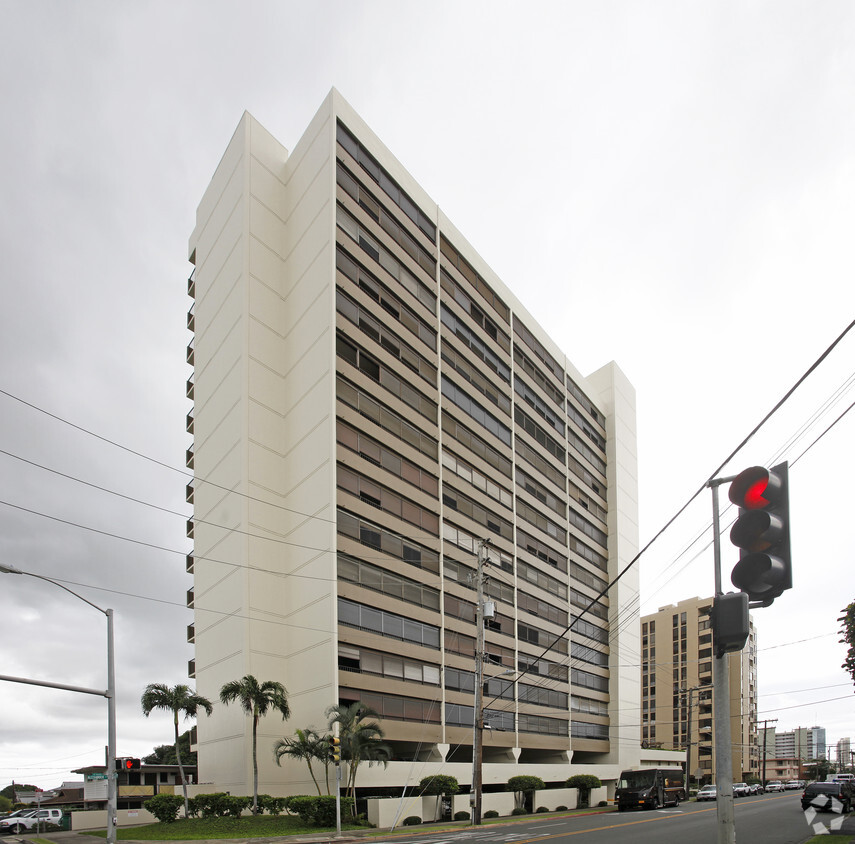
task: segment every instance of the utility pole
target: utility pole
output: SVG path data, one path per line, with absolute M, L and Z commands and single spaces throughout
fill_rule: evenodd
M 761 780 L 764 790 L 766 786 L 766 769 L 767 747 L 767 728 L 768 723 L 777 723 L 777 719 L 764 719 L 763 724 L 764 724 L 763 749 L 761 772 Z
M 473 759 L 472 788 L 470 799 L 472 811 L 472 824 L 481 825 L 483 745 L 484 718 L 483 713 L 483 670 L 485 643 L 484 624 L 484 571 L 489 543 L 486 539 L 479 542 L 477 558 L 476 583 L 476 636 L 474 710 Z
M 688 694 L 687 734 L 686 749 L 686 765 L 684 781 L 684 788 L 686 795 L 687 800 L 689 795 L 691 760 L 692 734 L 692 709 L 693 705 L 692 696 L 694 692 L 704 689 L 709 689 L 707 684 L 679 690 L 681 694 Z
M 733 798 L 732 758 L 732 739 L 731 735 L 729 667 L 727 654 L 715 652 L 713 662 L 715 759 L 717 824 L 717 844 L 735 844 L 735 828 Z M 735 478 L 724 478 L 707 482 L 711 489 L 713 501 L 713 537 L 715 580 L 715 598 L 722 596 L 720 526 L 718 492 L 719 485 Z

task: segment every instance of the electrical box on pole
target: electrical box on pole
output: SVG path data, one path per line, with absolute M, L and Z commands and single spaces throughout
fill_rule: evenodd
M 749 597 L 744 591 L 714 596 L 711 618 L 715 656 L 719 658 L 729 652 L 740 651 L 744 648 L 750 632 L 749 623 Z

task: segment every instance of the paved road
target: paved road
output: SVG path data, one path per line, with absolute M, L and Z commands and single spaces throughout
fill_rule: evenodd
M 381 838 L 383 842 L 410 844 L 534 844 L 539 841 L 551 844 L 590 844 L 687 844 L 717 844 L 716 804 L 690 802 L 677 807 L 652 811 L 616 812 L 525 820 L 473 827 L 461 827 L 430 832 L 431 827 L 409 828 Z M 840 816 L 826 813 L 808 819 L 800 807 L 801 790 L 739 799 L 734 802 L 737 844 L 801 844 L 811 837 L 841 822 Z M 98 844 L 98 840 L 67 832 L 42 835 L 60 844 Z M 301 836 L 276 839 L 257 839 L 258 843 L 272 841 L 288 843 L 331 841 L 328 836 Z M 855 834 L 855 815 L 849 815 L 842 827 L 849 837 L 828 839 L 832 841 L 851 841 Z M 24 839 L 9 835 L 3 844 L 18 844 Z M 374 837 L 361 837 L 360 844 L 368 844 Z M 241 844 L 253 844 L 254 840 L 240 839 Z M 229 844 L 225 841 L 213 841 L 206 844 Z M 811 823 L 823 826 L 814 829 Z
M 665 842 L 700 844 L 717 844 L 716 808 L 714 803 L 692 803 L 662 810 L 601 814 L 522 822 L 425 835 L 411 834 L 401 840 L 411 844 L 530 844 L 543 841 L 559 844 L 566 838 L 568 844 L 661 844 Z M 812 828 L 801 809 L 800 791 L 774 795 L 765 795 L 738 799 L 734 805 L 737 844 L 800 844 L 821 830 Z M 839 816 L 826 813 L 811 820 L 828 828 L 834 819 L 840 820 Z

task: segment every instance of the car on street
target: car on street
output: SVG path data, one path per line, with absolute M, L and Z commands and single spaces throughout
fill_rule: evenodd
M 802 782 L 798 780 L 790 780 L 785 785 L 785 790 L 797 790 L 804 787 Z
M 802 809 L 806 811 L 810 806 L 818 811 L 830 811 L 845 814 L 851 811 L 855 797 L 855 791 L 849 783 L 843 782 L 813 782 L 806 786 L 801 796 Z
M 778 792 L 784 790 L 784 785 L 779 781 L 768 781 L 765 786 L 765 792 Z
M 749 792 L 751 795 L 755 795 L 764 793 L 764 789 L 762 785 L 758 782 L 759 783 L 753 783 L 749 784 Z
M 19 834 L 30 831 L 36 831 L 40 828 L 49 825 L 60 826 L 63 819 L 63 813 L 61 809 L 55 808 L 42 808 L 27 812 L 19 817 L 0 821 L 0 832 L 12 832 Z
M 35 810 L 19 810 L 1 819 L 0 820 L 0 833 L 19 833 L 29 828 L 23 824 L 23 820 L 35 814 Z
M 698 792 L 696 798 L 698 802 L 710 800 L 714 801 L 717 797 L 717 789 L 715 785 L 704 785 Z
M 745 797 L 750 795 L 750 790 L 748 784 L 744 782 L 733 783 L 732 789 L 734 798 L 741 797 Z

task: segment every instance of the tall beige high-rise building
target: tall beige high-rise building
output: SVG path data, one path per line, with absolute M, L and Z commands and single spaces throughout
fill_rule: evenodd
M 649 745 L 678 750 L 688 749 L 689 773 L 701 782 L 715 781 L 715 767 L 712 633 L 709 615 L 713 599 L 693 598 L 660 608 L 658 612 L 642 617 L 642 683 L 641 688 L 642 740 Z M 756 633 L 752 620 L 748 640 L 743 651 L 728 654 L 729 669 L 732 755 L 733 781 L 759 776 L 759 751 L 757 743 L 757 690 Z
M 313 792 L 305 763 L 275 765 L 271 745 L 297 728 L 325 729 L 327 707 L 361 701 L 378 711 L 394 756 L 388 767 L 360 768 L 359 787 L 395 787 L 441 770 L 469 784 L 472 765 L 476 632 L 475 581 L 479 543 L 489 539 L 486 593 L 496 608 L 486 627 L 485 785 L 525 772 L 556 782 L 577 771 L 609 778 L 639 761 L 637 573 L 631 568 L 608 595 L 567 628 L 637 553 L 635 392 L 614 362 L 584 377 L 431 199 L 338 93 L 333 90 L 290 153 L 248 113 L 243 116 L 199 206 L 190 245 L 192 329 L 188 463 L 196 477 L 187 492 L 195 513 L 190 523 L 194 659 L 190 669 L 200 693 L 215 701 L 223 684 L 248 674 L 285 683 L 292 711 L 289 722 L 268 715 L 259 726 L 259 790 L 266 794 Z M 251 721 L 236 707 L 218 706 L 198 723 L 199 778 L 236 794 L 252 789 Z M 514 219 L 496 220 L 513 237 Z M 509 167 L 502 179 L 525 178 Z

